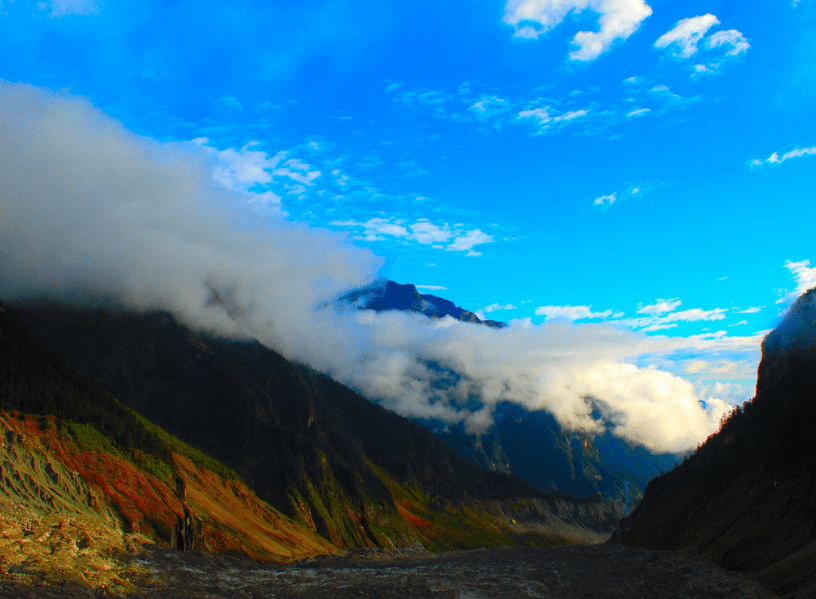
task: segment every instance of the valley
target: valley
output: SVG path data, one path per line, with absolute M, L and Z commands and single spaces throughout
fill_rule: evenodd
M 65 596 L 110 593 L 139 597 L 232 596 L 390 596 L 647 597 L 770 597 L 774 591 L 801 598 L 816 597 L 813 561 L 813 458 L 806 441 L 813 425 L 812 374 L 816 351 L 816 290 L 803 295 L 763 344 L 756 399 L 736 409 L 717 432 L 676 468 L 652 478 L 636 510 L 624 519 L 623 504 L 597 493 L 583 497 L 544 491 L 504 472 L 486 469 L 442 444 L 427 428 L 369 402 L 347 388 L 250 340 L 230 340 L 189 329 L 166 313 L 135 314 L 107 309 L 85 310 L 49 303 L 1 308 L 2 472 L 0 483 L 3 539 L 0 545 L 0 596 L 23 596 L 39 588 Z M 530 415 L 505 409 L 495 426 L 512 456 L 512 436 L 501 420 L 521 425 Z M 638 464 L 638 453 L 629 451 L 630 464 Z M 571 449 L 583 456 L 580 442 Z

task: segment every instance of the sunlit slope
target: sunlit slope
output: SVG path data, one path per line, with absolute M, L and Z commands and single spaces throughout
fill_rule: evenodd
M 151 420 L 236 469 L 258 496 L 338 547 L 424 544 L 429 547 L 478 546 L 486 542 L 477 535 L 463 534 L 445 545 L 424 536 L 423 527 L 393 494 L 420 493 L 442 521 L 448 509 L 484 502 L 543 496 L 539 490 L 509 475 L 485 470 L 463 458 L 437 440 L 426 428 L 369 402 L 350 389 L 303 366 L 294 364 L 257 342 L 227 340 L 189 330 L 165 312 L 142 315 L 104 310 L 79 310 L 55 305 L 14 307 L 24 322 L 80 369 L 99 380 L 105 388 Z M 512 526 L 510 519 L 488 517 L 472 511 L 465 518 L 476 528 L 496 520 L 498 526 Z M 591 523 L 584 527 L 592 535 L 570 534 L 570 539 L 585 542 L 612 531 L 609 527 L 597 531 Z M 536 533 L 546 545 L 555 531 L 539 525 Z M 503 533 L 489 544 L 515 542 Z M 596 508 L 601 511 L 618 509 L 605 504 Z
M 809 291 L 795 302 L 783 321 L 763 342 L 755 399 L 730 416 L 723 428 L 676 469 L 650 482 L 639 508 L 622 523 L 615 541 L 663 549 L 688 549 L 724 567 L 746 572 L 781 595 L 795 593 L 795 597 L 816 597 L 816 453 L 812 450 L 816 430 L 816 290 Z
M 32 521 L 55 520 L 67 544 L 93 553 L 93 545 L 82 530 L 106 531 L 99 542 L 102 554 L 115 547 L 124 550 L 145 542 L 170 542 L 177 519 L 184 516 L 185 501 L 196 522 L 196 547 L 213 553 L 240 552 L 261 559 L 282 561 L 334 550 L 332 545 L 312 531 L 286 517 L 254 495 L 236 473 L 201 452 L 176 439 L 122 405 L 96 383 L 61 360 L 1 307 L 0 311 L 0 379 L 2 454 L 0 481 L 0 510 L 12 529 L 23 531 Z M 35 560 L 35 546 L 8 545 L 3 553 L 8 564 Z M 179 494 L 180 483 L 186 491 Z

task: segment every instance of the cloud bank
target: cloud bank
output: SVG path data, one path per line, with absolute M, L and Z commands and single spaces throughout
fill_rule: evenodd
M 39 296 L 86 304 L 114 300 L 136 310 L 167 309 L 192 326 L 228 335 L 252 337 L 294 359 L 304 361 L 403 415 L 463 423 L 474 432 L 489 426 L 494 405 L 504 400 L 551 413 L 565 426 L 593 431 L 603 426 L 591 416 L 594 408 L 615 425 L 615 434 L 658 451 L 680 451 L 693 446 L 714 430 L 726 404 L 721 399 L 701 396 L 689 382 L 649 365 L 636 365 L 643 355 L 668 354 L 682 345 L 711 347 L 718 339 L 667 340 L 651 338 L 605 324 L 575 324 L 559 321 L 534 326 L 526 319 L 500 330 L 409 313 L 381 313 L 329 307 L 345 291 L 372 282 L 383 262 L 369 251 L 355 246 L 344 235 L 291 223 L 273 206 L 260 208 L 247 182 L 265 176 L 251 168 L 266 159 L 249 147 L 234 155 L 218 155 L 196 143 L 162 143 L 136 136 L 80 98 L 55 94 L 30 86 L 1 83 L 0 92 L 0 212 L 0 285 L 5 300 Z M 486 240 L 475 231 L 460 239 L 451 234 L 446 240 L 463 252 Z M 288 164 L 282 155 L 270 168 L 310 177 L 308 165 Z M 410 234 L 435 236 L 442 234 L 423 224 Z M 238 190 L 224 186 L 232 180 Z
M 638 29 L 642 21 L 652 14 L 652 9 L 642 0 L 508 0 L 505 7 L 504 22 L 515 27 L 515 37 L 536 39 L 558 25 L 572 12 L 578 13 L 588 8 L 598 14 L 599 31 L 580 31 L 572 38 L 572 45 L 576 48 L 568 55 L 572 61 L 593 61 L 609 49 L 618 40 L 625 40 Z

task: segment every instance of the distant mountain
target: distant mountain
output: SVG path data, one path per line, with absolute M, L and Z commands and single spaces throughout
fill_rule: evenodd
M 437 549 L 516 543 L 550 543 L 560 535 L 579 540 L 600 540 L 615 527 L 621 504 L 596 498 L 579 501 L 559 494 L 547 495 L 509 474 L 487 471 L 450 450 L 423 427 L 370 402 L 330 378 L 291 362 L 255 341 L 234 341 L 192 331 L 165 313 L 136 314 L 106 310 L 82 310 L 51 304 L 14 306 L 15 314 L 64 358 L 101 383 L 104 389 L 150 420 L 235 469 L 261 499 L 338 547 L 416 545 Z M 523 521 L 512 502 L 520 498 L 538 507 L 522 509 L 532 528 L 509 524 L 511 520 Z M 561 522 L 560 533 L 541 522 Z
M 439 318 L 450 316 L 458 320 L 480 324 L 496 328 L 504 328 L 508 324 L 498 321 L 481 319 L 474 313 L 457 306 L 451 301 L 428 294 L 420 294 L 414 285 L 408 284 L 400 284 L 381 278 L 363 288 L 351 292 L 341 297 L 337 302 L 345 302 L 353 305 L 361 309 L 367 309 L 379 312 L 388 311 L 407 311 L 420 313 L 433 318 Z
M 599 493 L 606 497 L 621 497 L 625 482 L 631 482 L 629 489 L 632 505 L 636 504 L 650 479 L 674 466 L 678 458 L 673 454 L 654 454 L 643 448 L 626 442 L 616 437 L 609 431 L 600 436 L 565 430 L 546 411 L 531 412 L 510 402 L 497 405 L 494 425 L 482 435 L 468 434 L 462 426 L 449 426 L 436 421 L 419 421 L 460 455 L 490 470 L 512 474 L 545 491 L 558 491 L 583 496 Z M 384 279 L 379 279 L 370 285 L 345 295 L 338 300 L 363 309 L 382 311 L 396 310 L 420 313 L 430 317 L 450 316 L 459 320 L 500 328 L 508 326 L 503 322 L 479 319 L 474 313 L 456 306 L 452 302 L 435 296 L 419 294 L 414 285 L 403 285 Z
M 816 597 L 816 453 L 812 447 L 816 436 L 816 290 L 810 290 L 794 303 L 780 325 L 763 340 L 755 398 L 732 413 L 719 432 L 711 437 L 677 468 L 651 481 L 637 510 L 621 524 L 614 538 L 616 542 L 661 549 L 684 549 L 724 567 L 745 572 L 783 597 Z
M 674 467 L 678 458 L 673 454 L 653 454 L 644 448 L 630 444 L 615 436 L 608 430 L 602 435 L 591 435 L 581 431 L 569 431 L 560 426 L 552 415 L 544 411 L 531 412 L 517 405 L 505 402 L 498 405 L 494 417 L 495 424 L 482 435 L 467 434 L 463 426 L 445 426 L 432 422 L 425 423 L 437 437 L 460 454 L 491 470 L 510 473 L 545 491 L 555 490 L 583 496 L 599 493 L 606 497 L 620 497 L 626 481 L 630 483 L 629 492 L 632 505 L 636 504 L 650 479 Z

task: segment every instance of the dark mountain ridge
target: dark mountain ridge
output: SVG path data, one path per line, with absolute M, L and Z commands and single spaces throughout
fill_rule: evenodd
M 711 437 L 677 468 L 651 481 L 638 508 L 620 526 L 612 539 L 616 542 L 661 549 L 686 549 L 724 567 L 745 572 L 777 593 L 799 597 L 816 597 L 816 454 L 812 448 L 816 432 L 816 290 L 809 290 L 793 304 L 781 324 L 763 340 L 755 398 L 739 407 L 724 421 L 720 431 Z
M 429 294 L 420 294 L 413 284 L 400 284 L 381 278 L 366 287 L 352 291 L 339 298 L 338 303 L 349 303 L 360 309 L 374 310 L 378 312 L 387 311 L 407 311 L 420 313 L 433 318 L 442 318 L 446 316 L 450 316 L 457 320 L 479 324 L 495 328 L 504 328 L 508 324 L 498 321 L 481 319 L 474 313 L 455 305 L 452 301 Z

